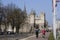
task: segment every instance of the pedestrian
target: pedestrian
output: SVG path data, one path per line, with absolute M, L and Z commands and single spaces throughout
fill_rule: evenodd
M 36 27 L 35 32 L 36 34 L 36 38 L 38 38 L 39 33 L 39 29 L 40 28 Z
M 46 28 L 42 29 L 42 37 L 45 38 L 46 30 L 44 29 Z

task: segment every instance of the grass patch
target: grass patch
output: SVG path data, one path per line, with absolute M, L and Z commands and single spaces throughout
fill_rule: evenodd
M 54 40 L 53 33 L 51 32 L 48 38 L 48 40 Z

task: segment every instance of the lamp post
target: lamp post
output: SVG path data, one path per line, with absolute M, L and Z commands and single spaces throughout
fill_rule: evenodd
M 53 0 L 53 29 L 54 39 L 56 40 L 56 10 L 55 6 L 56 4 L 56 0 Z

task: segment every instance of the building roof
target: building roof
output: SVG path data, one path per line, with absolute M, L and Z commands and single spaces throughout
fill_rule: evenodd
M 36 14 L 35 10 L 31 10 L 30 16 L 31 15 L 35 15 Z

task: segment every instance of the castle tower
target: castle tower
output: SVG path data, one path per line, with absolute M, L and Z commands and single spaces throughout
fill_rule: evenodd
M 41 29 L 44 28 L 45 22 L 45 13 L 43 12 L 42 11 L 39 17 L 40 17 L 40 27 Z
M 40 17 L 41 20 L 45 20 L 45 13 L 43 12 L 41 12 Z
M 24 10 L 22 11 L 26 12 L 26 6 L 24 4 Z
M 34 32 L 35 22 L 35 12 L 36 11 L 32 10 L 29 16 L 30 23 L 29 21 L 29 23 L 31 28 L 31 32 Z
M 33 9 L 30 14 L 30 24 L 34 24 L 35 20 L 35 11 Z

